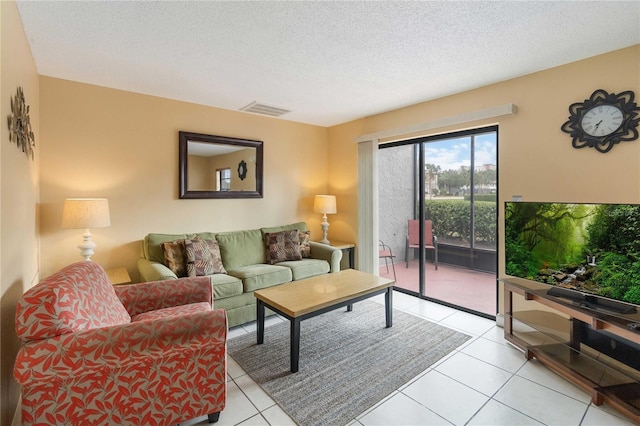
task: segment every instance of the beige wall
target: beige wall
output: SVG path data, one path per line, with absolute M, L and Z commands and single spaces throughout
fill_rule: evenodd
M 215 171 L 211 172 L 210 161 L 209 157 L 190 155 L 187 158 L 188 166 L 188 186 L 189 190 L 208 191 L 215 190 L 216 184 Z
M 235 151 L 227 154 L 210 157 L 209 162 L 209 170 L 213 170 L 212 177 L 212 183 L 211 187 L 215 189 L 216 185 L 216 181 L 215 170 L 229 168 L 231 172 L 230 191 L 256 191 L 256 148 L 246 148 L 241 150 Z M 247 172 L 244 180 L 240 179 L 238 173 L 238 166 L 241 161 L 246 162 Z
M 353 138 L 375 132 L 423 123 L 512 102 L 519 108 L 516 115 L 469 123 L 461 127 L 467 128 L 499 123 L 499 200 L 501 217 L 503 202 L 515 195 L 522 195 L 526 201 L 617 202 L 640 203 L 640 140 L 617 144 L 609 153 L 603 154 L 589 148 L 573 149 L 570 136 L 559 129 L 569 116 L 568 107 L 575 102 L 581 102 L 598 88 L 617 93 L 630 89 L 636 93 L 636 102 L 640 102 L 640 44 L 632 47 L 448 97 L 423 103 L 329 128 L 329 191 L 339 194 L 341 218 L 338 224 L 332 223 L 333 237 L 357 241 L 357 148 Z M 504 275 L 504 256 L 500 252 L 499 275 Z M 439 128 L 429 134 L 436 134 L 461 128 Z M 499 241 L 502 246 L 504 230 L 500 224 Z
M 330 228 L 330 238 L 350 242 L 357 242 L 358 224 L 358 207 L 357 203 L 358 177 L 357 146 L 353 139 L 362 134 L 369 133 L 364 130 L 366 119 L 364 119 L 329 128 L 329 179 L 328 194 L 335 194 L 338 214 L 329 216 Z
M 312 213 L 313 194 L 326 192 L 327 179 L 328 137 L 325 128 L 192 104 L 46 77 L 40 77 L 41 130 L 46 143 L 42 150 L 41 173 L 41 215 L 42 273 L 45 277 L 64 265 L 80 260 L 78 245 L 81 239 L 82 230 L 60 229 L 63 200 L 67 197 L 105 197 L 109 199 L 112 227 L 91 230 L 98 249 L 92 259 L 107 267 L 126 266 L 135 282 L 138 278 L 136 266 L 141 238 L 150 232 L 171 233 L 235 230 L 282 224 L 302 220 L 308 221 L 314 239 L 320 239 L 320 216 Z M 178 200 L 178 134 L 179 130 L 264 141 L 264 199 L 205 200 Z
M 38 170 L 43 141 L 39 129 L 39 79 L 14 1 L 1 1 L 0 6 L 0 50 L 1 54 L 0 75 L 0 115 L 1 119 L 0 174 L 0 287 L 1 294 L 0 313 L 1 318 L 0 337 L 0 424 L 10 424 L 14 415 L 19 395 L 19 387 L 13 378 L 12 371 L 19 343 L 14 331 L 16 302 L 25 290 L 34 285 L 39 280 L 39 257 L 38 218 L 37 211 L 39 188 Z M 23 88 L 25 99 L 30 108 L 30 119 L 36 142 L 34 161 L 21 151 L 14 142 L 9 141 L 7 118 L 11 113 L 11 100 L 16 94 L 18 85 Z

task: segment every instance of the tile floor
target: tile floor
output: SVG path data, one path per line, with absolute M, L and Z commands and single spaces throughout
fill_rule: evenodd
M 522 353 L 511 346 L 503 339 L 503 329 L 496 326 L 495 322 L 400 293 L 394 292 L 394 307 L 471 335 L 473 338 L 379 403 L 355 418 L 349 426 L 386 425 L 603 425 L 609 426 L 633 424 L 605 405 L 598 407 L 591 404 L 589 395 L 535 361 L 527 362 Z M 227 405 L 217 425 L 296 425 L 279 407 L 233 360 L 229 357 Z M 229 337 L 255 332 L 255 322 L 230 329 Z M 205 417 L 188 421 L 187 425 L 206 425 Z M 267 324 L 284 320 L 277 317 L 269 317 Z M 377 301 L 384 303 L 381 296 Z

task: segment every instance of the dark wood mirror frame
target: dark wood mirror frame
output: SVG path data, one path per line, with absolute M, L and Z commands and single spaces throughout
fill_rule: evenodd
M 245 198 L 263 198 L 263 142 L 254 140 L 243 139 L 179 131 L 179 199 L 222 199 Z M 255 190 L 243 190 L 239 191 L 235 190 L 222 191 L 212 190 L 197 190 L 189 189 L 189 150 L 189 142 L 193 142 L 231 147 L 243 147 L 255 149 Z M 231 168 L 231 174 L 238 173 L 234 164 Z

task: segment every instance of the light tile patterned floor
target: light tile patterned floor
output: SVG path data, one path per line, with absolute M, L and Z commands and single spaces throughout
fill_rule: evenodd
M 607 406 L 598 407 L 590 403 L 589 395 L 535 361 L 526 361 L 522 353 L 509 345 L 503 338 L 503 330 L 492 321 L 396 292 L 394 292 L 394 307 L 472 335 L 472 339 L 389 396 L 374 407 L 364 412 L 351 422 L 350 426 L 386 425 L 553 425 L 608 426 L 633 424 Z M 217 425 L 296 425 L 275 403 L 230 357 L 227 405 Z M 230 329 L 229 337 L 255 332 L 255 322 Z M 183 423 L 190 425 L 206 425 L 205 417 Z M 267 326 L 284 319 L 271 316 L 267 321 Z M 383 298 L 376 298 L 378 302 L 383 303 Z

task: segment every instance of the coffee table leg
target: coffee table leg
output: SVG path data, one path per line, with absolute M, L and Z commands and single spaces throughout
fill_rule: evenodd
M 292 318 L 291 321 L 291 334 L 290 338 L 291 342 L 290 353 L 290 362 L 291 372 L 294 373 L 298 372 L 299 366 L 299 358 L 300 336 L 300 318 Z
M 265 312 L 265 308 L 264 304 L 261 300 L 257 299 L 257 344 L 263 344 L 264 338 L 264 334 Z
M 388 288 L 385 294 L 385 305 L 386 323 L 386 327 L 388 328 L 392 327 L 392 293 L 393 287 L 388 287 Z

